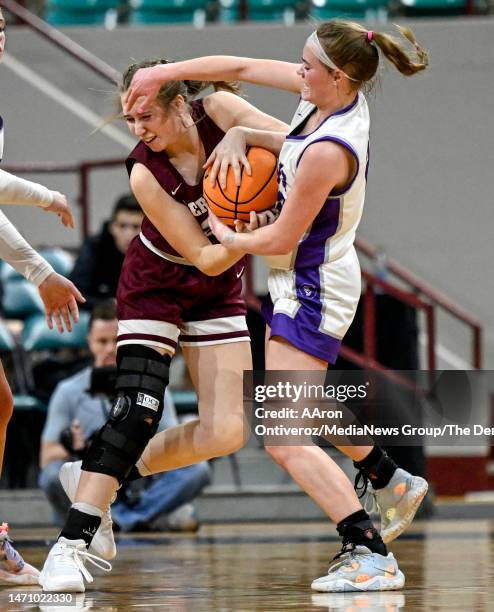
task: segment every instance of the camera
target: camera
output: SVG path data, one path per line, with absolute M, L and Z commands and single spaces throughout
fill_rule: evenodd
M 102 395 L 111 401 L 113 401 L 116 395 L 115 388 L 117 376 L 117 366 L 102 366 L 104 367 L 93 368 L 91 374 L 89 392 L 92 396 L 98 395 Z

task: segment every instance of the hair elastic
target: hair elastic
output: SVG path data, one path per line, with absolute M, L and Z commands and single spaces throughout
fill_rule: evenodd
M 373 42 L 374 32 L 370 30 L 370 31 L 367 32 L 367 39 L 369 42 Z

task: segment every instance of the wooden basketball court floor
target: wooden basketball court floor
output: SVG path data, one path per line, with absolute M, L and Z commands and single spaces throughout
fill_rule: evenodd
M 119 553 L 110 574 L 94 571 L 95 580 L 71 607 L 10 603 L 16 593 L 42 593 L 38 587 L 19 588 L 3 587 L 0 591 L 0 610 L 71 610 L 118 611 L 161 610 L 173 612 L 221 612 L 341 610 L 346 612 L 416 610 L 494 611 L 494 570 L 493 521 L 487 520 L 417 522 L 391 546 L 406 576 L 405 590 L 399 592 L 347 594 L 319 594 L 310 590 L 310 581 L 327 571 L 329 561 L 339 548 L 332 526 L 327 523 L 291 523 L 206 525 L 196 534 L 134 534 L 118 538 Z M 15 533 L 17 546 L 30 562 L 41 566 L 56 530 L 19 530 Z

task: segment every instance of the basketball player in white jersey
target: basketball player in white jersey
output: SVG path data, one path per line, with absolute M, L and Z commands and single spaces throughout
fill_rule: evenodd
M 210 223 L 216 236 L 225 246 L 258 255 L 271 256 L 272 270 L 269 279 L 270 300 L 262 309 L 270 330 L 266 354 L 266 370 L 324 370 L 335 361 L 343 338 L 354 316 L 360 294 L 360 269 L 353 245 L 355 234 L 363 209 L 368 158 L 369 118 L 367 103 L 361 89 L 376 73 L 381 53 L 403 74 L 409 76 L 426 68 L 428 57 L 409 30 L 400 30 L 415 47 L 417 59 L 413 61 L 398 41 L 386 34 L 369 31 L 359 24 L 339 21 L 321 24 L 305 43 L 301 66 L 279 61 L 220 56 L 199 58 L 137 73 L 126 101 L 130 106 L 144 96 L 138 108 L 141 113 L 164 81 L 178 78 L 231 79 L 281 88 L 300 94 L 301 100 L 285 141 L 279 134 L 237 128 L 208 160 L 213 164 L 212 181 L 218 169 L 223 184 L 229 162 L 235 166 L 244 154 L 244 145 L 263 146 L 280 155 L 279 185 L 281 212 L 275 223 L 250 233 L 235 233 L 211 216 Z M 273 457 L 335 522 L 343 541 L 343 548 L 327 575 L 313 582 L 312 588 L 319 591 L 367 590 L 388 590 L 402 588 L 404 577 L 358 500 L 348 480 L 322 450 L 314 446 L 274 446 L 267 449 Z M 383 540 L 390 541 L 402 532 L 412 519 L 427 489 L 427 482 L 402 470 L 378 447 L 341 447 L 370 482 L 381 509 Z
M 0 210 L 0 258 L 8 263 L 27 279 L 37 286 L 45 308 L 47 322 L 51 330 L 54 321 L 59 331 L 64 332 L 63 323 L 69 332 L 72 327 L 71 319 L 76 323 L 78 319 L 77 301 L 81 302 L 85 300 L 71 281 L 56 273 L 48 262 L 35 251 L 24 239 L 4 214 Z M 65 226 L 74 227 L 71 211 L 64 195 L 56 191 L 52 191 L 39 184 L 24 180 L 0 169 L 0 204 L 32 205 L 57 214 Z M 26 563 L 14 548 L 8 536 L 8 525 L 4 521 L 0 526 L 0 584 L 32 585 L 38 583 L 38 570 Z M 13 410 L 12 394 L 0 361 L 0 474 L 3 460 L 7 425 Z M 0 8 L 0 63 L 2 62 L 5 46 L 5 19 Z M 0 162 L 3 154 L 4 130 L 3 121 L 0 116 Z

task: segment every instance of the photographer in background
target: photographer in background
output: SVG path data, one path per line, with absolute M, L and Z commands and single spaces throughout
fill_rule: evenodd
M 115 297 L 119 278 L 125 254 L 133 238 L 139 234 L 143 217 L 142 209 L 132 194 L 127 194 L 121 196 L 115 203 L 110 221 L 105 222 L 98 234 L 87 238 L 82 245 L 70 276 L 71 280 L 78 286 L 86 298 L 83 308 L 90 310 L 98 303 L 111 297 Z
M 93 365 L 66 379 L 58 385 L 49 403 L 46 421 L 41 440 L 39 485 L 45 493 L 54 511 L 54 523 L 61 526 L 70 504 L 59 480 L 59 469 L 64 462 L 82 458 L 91 436 L 99 430 L 107 420 L 111 406 L 110 399 L 116 374 L 116 349 L 117 329 L 116 306 L 114 300 L 107 300 L 94 307 L 90 318 L 88 333 L 88 344 L 94 359 Z M 142 479 L 133 483 L 128 495 L 123 491 L 112 508 L 113 521 L 124 531 L 145 530 L 194 530 L 199 527 L 190 503 L 210 481 L 210 470 L 207 462 L 199 464 L 163 473 L 151 478 Z M 165 409 L 158 431 L 177 424 L 173 402 L 167 390 L 165 397 Z

